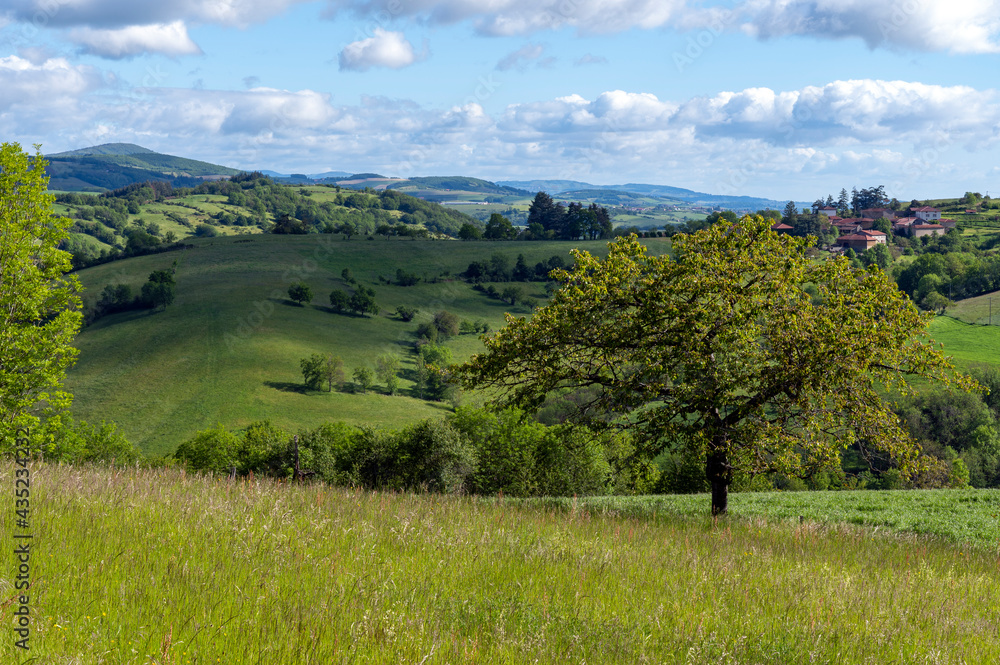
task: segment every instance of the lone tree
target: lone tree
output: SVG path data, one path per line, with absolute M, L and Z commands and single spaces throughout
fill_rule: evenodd
M 297 282 L 289 286 L 288 291 L 288 295 L 290 299 L 296 302 L 301 306 L 312 300 L 312 295 L 310 287 L 303 282 Z
M 155 309 L 161 308 L 164 309 L 173 302 L 175 294 L 175 282 L 172 271 L 168 270 L 153 271 L 149 277 L 147 282 L 143 285 L 141 292 L 141 300 L 149 307 Z
M 762 217 L 747 217 L 736 224 L 721 222 L 694 234 L 673 236 L 674 256 L 651 257 L 633 235 L 612 243 L 606 260 L 575 250 L 576 266 L 552 273 L 563 286 L 531 319 L 509 317 L 507 326 L 486 342 L 486 352 L 455 368 L 468 388 L 491 388 L 503 403 L 535 409 L 553 389 L 588 389 L 592 398 L 579 405 L 572 418 L 595 426 L 636 429 L 649 456 L 665 450 L 683 452 L 703 462 L 712 488 L 712 514 L 724 514 L 734 471 L 803 475 L 838 463 L 841 449 L 853 444 L 891 454 L 905 473 L 914 473 L 921 465 L 917 447 L 882 397 L 886 390 L 908 391 L 907 378 L 920 375 L 974 390 L 975 382 L 959 373 L 924 337 L 925 318 L 880 270 L 853 270 L 845 259 L 811 262 L 805 252 L 813 239 L 775 234 Z M 813 298 L 803 288 L 814 283 L 819 296 Z
M 70 254 L 57 248 L 66 235 L 70 220 L 52 217 L 50 209 L 55 197 L 47 193 L 46 163 L 39 152 L 30 158 L 17 143 L 1 143 L 0 148 L 0 453 L 12 454 L 15 439 L 34 428 L 41 416 L 67 408 L 73 397 L 60 389 L 66 371 L 75 361 L 77 350 L 70 345 L 81 324 L 79 284 L 75 277 L 63 275 L 71 269 Z

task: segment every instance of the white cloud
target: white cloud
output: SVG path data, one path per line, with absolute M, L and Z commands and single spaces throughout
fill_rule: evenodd
M 393 69 L 399 69 L 411 65 L 421 58 L 401 32 L 387 31 L 381 28 L 375 28 L 374 36 L 348 44 L 339 55 L 339 66 L 341 71 L 366 71 L 374 67 L 383 67 Z
M 545 48 L 542 44 L 529 43 L 503 57 L 496 65 L 496 70 L 501 71 L 507 71 L 513 69 L 524 72 L 530 63 L 537 61 L 544 53 Z
M 199 55 L 203 52 L 189 37 L 186 26 L 180 20 L 167 24 L 136 25 L 118 29 L 93 29 L 88 27 L 73 29 L 68 34 L 69 40 L 79 45 L 85 53 L 113 59 L 129 58 L 145 53 L 158 53 L 170 56 Z
M 646 29 L 661 27 L 667 25 L 685 25 L 706 15 L 706 10 L 686 8 L 687 0 L 446 0 L 411 0 L 386 4 L 380 0 L 328 0 L 330 16 L 342 11 L 351 11 L 361 16 L 374 16 L 380 13 L 424 19 L 434 24 L 451 24 L 471 20 L 478 32 L 491 35 L 520 35 L 566 27 L 576 28 L 584 32 L 601 33 L 618 32 L 636 27 Z
M 945 51 L 955 53 L 1000 53 L 1000 9 L 996 0 L 960 0 L 952 3 L 916 0 L 743 0 L 733 6 L 717 1 L 710 5 L 684 0 L 412 0 L 385 3 L 381 0 L 327 0 L 330 16 L 345 10 L 361 16 L 409 17 L 435 24 L 471 23 L 479 33 L 493 35 L 523 35 L 571 27 L 585 33 L 615 33 L 635 29 L 675 28 L 685 30 L 709 28 L 716 33 L 738 29 L 763 39 L 794 35 L 825 39 L 859 38 L 870 46 L 922 51 Z
M 857 37 L 865 41 L 870 48 L 887 47 L 925 51 L 947 51 L 955 53 L 1000 53 L 1000 8 L 995 0 L 964 0 L 957 2 L 929 2 L 893 0 L 747 0 L 739 9 L 744 21 L 742 28 L 747 33 L 764 39 L 792 35 L 831 38 Z
M 49 105 L 72 101 L 102 86 L 103 80 L 99 73 L 91 67 L 74 65 L 62 58 L 49 59 L 38 63 L 16 56 L 0 57 L 0 88 L 3 92 L 0 96 L 0 111 L 18 107 L 25 108 L 27 113 L 31 113 L 30 109 L 36 104 Z
M 1000 141 L 1000 100 L 996 91 L 877 80 L 842 81 L 790 91 L 753 88 L 678 101 L 661 99 L 649 93 L 611 90 L 589 98 L 575 94 L 537 102 L 512 104 L 493 114 L 474 101 L 448 108 L 427 107 L 409 100 L 370 96 L 353 105 L 334 104 L 330 95 L 310 90 L 251 89 L 227 91 L 156 87 L 130 90 L 107 83 L 93 70 L 53 58 L 40 65 L 15 56 L 0 59 L 0 89 L 13 92 L 0 98 L 0 123 L 7 135 L 27 145 L 44 139 L 46 152 L 112 141 L 132 142 L 162 151 L 239 167 L 304 172 L 334 168 L 403 176 L 460 173 L 495 179 L 538 177 L 577 179 L 600 183 L 636 181 L 678 185 L 718 193 L 767 195 L 787 199 L 804 190 L 804 200 L 846 187 L 886 183 L 899 198 L 923 198 L 950 190 L 989 189 L 985 176 L 993 165 L 991 148 Z M 330 164 L 331 155 L 343 156 L 340 164 Z
M 73 27 L 112 28 L 171 23 L 175 21 L 218 24 L 237 27 L 245 27 L 279 15 L 292 6 L 309 0 L 172 0 L 168 2 L 148 2 L 133 0 L 4 0 L 9 17 L 15 20 L 33 23 L 40 27 Z

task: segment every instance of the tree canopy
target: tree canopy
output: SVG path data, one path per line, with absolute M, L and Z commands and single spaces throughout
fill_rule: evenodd
M 746 217 L 735 225 L 723 221 L 699 232 L 673 236 L 674 256 L 651 257 L 633 235 L 611 242 L 606 260 L 576 250 L 574 268 L 552 273 L 562 285 L 549 304 L 529 319 L 508 317 L 508 325 L 486 341 L 486 350 L 455 369 L 467 387 L 490 389 L 500 404 L 536 408 L 556 389 L 587 389 L 592 397 L 581 402 L 570 416 L 575 421 L 641 431 L 649 456 L 665 451 L 682 452 L 703 462 L 711 485 L 713 514 L 726 512 L 728 488 L 735 472 L 801 475 L 837 464 L 841 450 L 851 444 L 893 455 L 904 474 L 917 472 L 920 452 L 883 398 L 886 390 L 908 391 L 908 378 L 917 374 L 973 390 L 976 382 L 955 372 L 948 360 L 923 337 L 926 320 L 881 270 L 854 270 L 846 259 L 811 262 L 807 255 L 808 239 L 775 234 L 762 217 Z
M 69 405 L 72 396 L 60 389 L 66 371 L 76 359 L 77 351 L 69 345 L 81 324 L 79 284 L 75 277 L 63 275 L 71 268 L 70 255 L 56 247 L 65 236 L 69 221 L 51 216 L 52 196 L 46 192 L 48 179 L 45 175 L 45 162 L 40 153 L 30 158 L 16 143 L 2 143 L 0 147 L 0 446 L 9 453 L 19 430 L 27 430 L 39 422 L 39 416 L 56 411 Z

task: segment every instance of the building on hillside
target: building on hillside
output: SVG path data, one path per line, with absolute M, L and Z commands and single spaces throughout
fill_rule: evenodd
M 906 218 L 901 218 L 893 223 L 892 228 L 893 233 L 900 235 L 910 235 L 910 230 L 913 224 L 918 220 L 912 217 L 908 217 Z
M 779 222 L 771 226 L 771 230 L 783 234 L 789 234 L 795 229 L 789 225 L 782 222 Z
M 930 235 L 944 234 L 945 230 L 945 227 L 939 224 L 933 222 L 918 220 L 910 226 L 910 237 L 920 237 Z
M 846 248 L 850 248 L 857 252 L 863 252 L 879 244 L 886 244 L 887 240 L 887 236 L 884 232 L 878 231 L 863 230 L 856 233 L 841 236 L 837 239 L 836 243 Z
M 838 221 L 832 222 L 832 225 L 838 229 L 839 233 L 844 234 L 852 234 L 861 230 L 861 227 L 855 219 L 843 219 Z
M 876 218 L 868 217 L 862 217 L 857 220 L 858 224 L 862 230 L 869 230 L 873 228 L 875 223 L 877 220 Z
M 888 208 L 872 208 L 868 209 L 864 209 L 860 211 L 862 217 L 876 219 L 881 218 L 885 218 L 891 221 L 895 220 L 898 216 L 896 212 Z
M 941 220 L 941 213 L 939 209 L 929 206 L 922 206 L 909 211 L 917 218 L 925 221 L 932 220 Z
M 837 208 L 828 206 L 824 206 L 818 208 L 817 212 L 826 216 L 829 218 L 830 217 L 836 216 L 837 212 Z
M 943 226 L 946 231 L 953 229 L 957 227 L 957 220 L 943 218 L 939 220 L 938 219 L 938 223 Z

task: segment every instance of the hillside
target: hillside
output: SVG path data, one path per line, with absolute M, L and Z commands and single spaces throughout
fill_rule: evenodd
M 629 183 L 621 185 L 596 185 L 579 181 L 557 180 L 543 180 L 515 181 L 498 181 L 499 185 L 524 189 L 535 192 L 544 191 L 553 196 L 567 196 L 571 192 L 582 190 L 609 190 L 662 199 L 666 202 L 673 201 L 681 201 L 688 205 L 714 207 L 744 211 L 755 211 L 765 209 L 781 210 L 788 202 L 758 197 L 738 195 L 720 195 L 705 193 L 677 187 L 636 183 Z M 798 207 L 807 207 L 809 203 L 799 202 Z
M 435 311 L 446 310 L 466 320 L 484 319 L 494 331 L 503 324 L 505 311 L 524 316 L 531 311 L 525 304 L 513 307 L 476 291 L 455 276 L 474 261 L 487 260 L 497 251 L 507 257 L 510 265 L 523 253 L 529 266 L 557 255 L 568 261 L 571 247 L 582 247 L 601 255 L 607 243 L 422 241 L 406 239 L 345 240 L 339 235 L 314 234 L 306 236 L 262 235 L 191 239 L 192 249 L 126 259 L 77 272 L 87 290 L 85 298 L 92 306 L 106 285 L 125 283 L 136 293 L 153 270 L 169 269 L 176 259 L 176 301 L 162 312 L 128 312 L 102 317 L 78 336 L 79 360 L 65 384 L 76 395 L 73 412 L 87 421 L 113 420 L 121 426 L 128 438 L 149 453 L 167 453 L 196 431 L 219 424 L 237 427 L 265 418 L 292 432 L 332 420 L 396 426 L 443 412 L 446 405 L 413 397 L 415 359 L 412 350 L 418 324 L 430 321 Z M 329 352 L 343 357 L 348 380 L 356 367 L 373 365 L 378 354 L 392 353 L 402 358 L 402 395 L 331 393 L 304 394 L 299 360 L 312 354 Z M 328 305 L 332 289 L 354 290 L 341 276 L 347 267 L 362 286 L 374 289 L 382 312 L 374 318 L 332 313 Z M 464 334 L 446 341 L 458 361 L 481 347 L 476 335 Z M 301 278 L 311 287 L 315 300 L 301 308 L 287 299 L 287 286 Z M 380 275 L 393 281 L 397 268 L 421 278 L 415 287 L 384 283 Z M 525 295 L 542 301 L 546 295 L 541 282 L 522 283 Z M 400 304 L 420 309 L 416 318 L 407 324 L 394 314 Z M 666 251 L 668 241 L 650 240 L 654 252 Z
M 280 220 L 287 219 L 285 231 L 407 236 L 435 234 L 456 235 L 463 224 L 476 221 L 462 212 L 394 191 L 357 192 L 336 186 L 295 187 L 279 184 L 259 174 L 243 174 L 232 179 L 202 182 L 195 187 L 175 187 L 164 182 L 135 184 L 97 196 L 79 193 L 57 194 L 55 213 L 74 220 L 70 238 L 63 247 L 74 253 L 76 267 L 94 264 L 115 252 L 133 254 L 157 250 L 188 237 L 254 234 L 272 230 Z
M 179 186 L 192 186 L 207 178 L 236 175 L 238 170 L 205 162 L 158 153 L 134 144 L 113 143 L 45 156 L 49 163 L 47 172 L 50 177 L 49 189 L 65 191 L 100 191 L 118 188 L 148 180 L 161 180 Z

